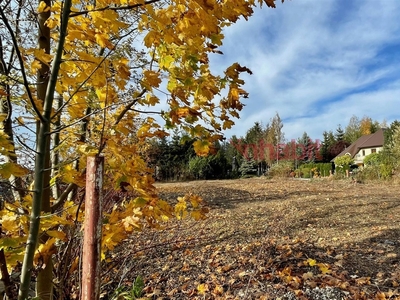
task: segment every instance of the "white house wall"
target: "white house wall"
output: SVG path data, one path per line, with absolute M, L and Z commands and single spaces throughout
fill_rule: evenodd
M 376 154 L 377 153 L 381 151 L 382 151 L 383 147 L 373 147 L 371 148 L 364 148 L 359 150 L 359 151 L 354 157 L 355 164 L 363 164 L 363 161 L 366 156 L 372 153 L 373 149 L 375 149 Z

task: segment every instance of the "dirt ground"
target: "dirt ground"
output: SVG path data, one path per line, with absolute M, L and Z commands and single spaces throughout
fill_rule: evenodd
M 198 221 L 188 220 L 170 222 L 163 231 L 146 230 L 136 235 L 124 245 L 119 254 L 119 266 L 107 274 L 121 280 L 121 284 L 129 285 L 139 274 L 145 281 L 143 296 L 150 299 L 350 299 L 400 299 L 399 289 L 400 279 L 400 185 L 382 182 L 355 184 L 349 180 L 316 179 L 310 180 L 253 178 L 248 179 L 158 184 L 162 197 L 171 201 L 188 192 L 192 192 L 202 196 L 210 210 L 207 220 Z

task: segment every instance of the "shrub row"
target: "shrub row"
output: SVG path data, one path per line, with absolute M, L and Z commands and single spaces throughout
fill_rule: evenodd
M 296 170 L 296 176 L 299 177 L 305 178 L 320 177 L 325 177 L 331 175 L 330 171 L 332 170 L 332 164 L 330 163 L 308 163 L 300 166 L 298 170 Z

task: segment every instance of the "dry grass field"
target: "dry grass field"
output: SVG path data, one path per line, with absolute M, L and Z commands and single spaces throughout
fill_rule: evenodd
M 158 183 L 162 198 L 172 201 L 189 191 L 201 195 L 210 210 L 207 220 L 197 221 L 189 220 L 169 222 L 163 231 L 146 230 L 134 236 L 120 250 L 118 263 L 107 275 L 121 280 L 121 284 L 129 285 L 138 274 L 144 279 L 143 297 L 151 299 L 352 299 L 399 299 L 400 269 L 400 185 L 379 182 L 355 184 L 348 180 L 337 180 L 321 179 L 309 180 L 252 178 L 248 179 L 213 181 L 200 181 L 180 183 Z

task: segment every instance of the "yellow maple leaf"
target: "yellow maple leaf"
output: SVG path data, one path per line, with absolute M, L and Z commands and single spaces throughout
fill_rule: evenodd
M 102 47 L 102 48 L 106 48 L 111 49 L 113 48 L 113 44 L 110 42 L 110 38 L 108 34 L 102 33 L 96 33 L 95 36 L 96 43 Z
M 46 20 L 45 25 L 50 29 L 52 29 L 56 27 L 59 23 L 59 17 L 57 16 L 58 17 L 53 16 L 53 17 Z
M 315 266 L 317 264 L 316 260 L 309 258 L 307 260 L 308 265 L 311 266 Z
M 42 63 L 37 60 L 33 60 L 31 64 L 31 71 L 32 73 L 36 73 L 42 66 Z
M 174 59 L 171 55 L 167 55 L 162 57 L 161 57 L 159 61 L 159 67 L 162 68 L 168 69 L 174 61 Z
M 317 264 L 321 272 L 322 273 L 324 274 L 328 274 L 332 272 L 330 269 L 329 265 L 327 265 L 329 264 L 319 263 Z
M 197 221 L 200 220 L 206 219 L 206 213 L 209 211 L 205 209 L 200 209 L 202 210 L 195 210 L 190 213 L 190 215 L 193 219 Z
M 153 87 L 159 87 L 160 83 L 161 83 L 160 74 L 157 72 L 150 70 L 146 70 L 142 73 L 144 73 L 144 77 L 145 83 L 146 83 Z
M 197 286 L 197 290 L 199 294 L 204 295 L 205 295 L 207 291 L 209 291 L 208 285 L 206 284 L 201 284 Z
M 13 232 L 15 227 L 18 227 L 16 220 L 17 220 L 17 216 L 14 214 L 6 214 L 2 216 L 2 230 L 5 232 Z
M 190 195 L 189 198 L 191 203 L 193 207 L 193 208 L 197 208 L 202 201 L 203 201 L 201 197 L 197 195 Z
M 182 107 L 177 109 L 176 109 L 175 113 L 179 118 L 184 117 L 186 117 L 189 113 L 189 108 L 187 107 Z
M 136 229 L 140 229 L 140 225 L 139 220 L 140 220 L 138 217 L 134 216 L 128 216 L 122 220 L 122 223 L 124 227 L 127 232 L 132 232 L 136 227 Z
M 198 140 L 193 143 L 193 145 L 194 149 L 197 155 L 202 156 L 206 156 L 209 154 L 210 150 L 210 144 L 208 141 Z
M 53 55 L 49 54 L 48 54 L 43 50 L 45 49 L 29 49 L 27 52 L 29 53 L 31 50 L 34 54 L 35 58 L 41 62 L 47 64 L 45 65 L 49 65 L 53 58 Z
M 223 123 L 223 127 L 224 131 L 226 129 L 230 129 L 235 123 L 231 120 L 225 120 Z
M 159 33 L 154 31 L 149 31 L 147 35 L 145 36 L 144 41 L 145 46 L 149 48 L 154 44 L 154 45 L 158 45 L 161 37 Z
M 160 102 L 159 98 L 153 95 L 147 94 L 146 97 L 146 102 L 149 106 L 153 106 L 159 103 Z
M 151 125 L 146 123 L 142 125 L 137 132 L 137 137 L 139 138 L 143 138 L 150 137 L 151 135 L 150 131 L 151 127 Z
M 78 147 L 78 151 L 82 154 L 89 156 L 94 156 L 99 153 L 99 149 L 90 145 L 81 145 Z

